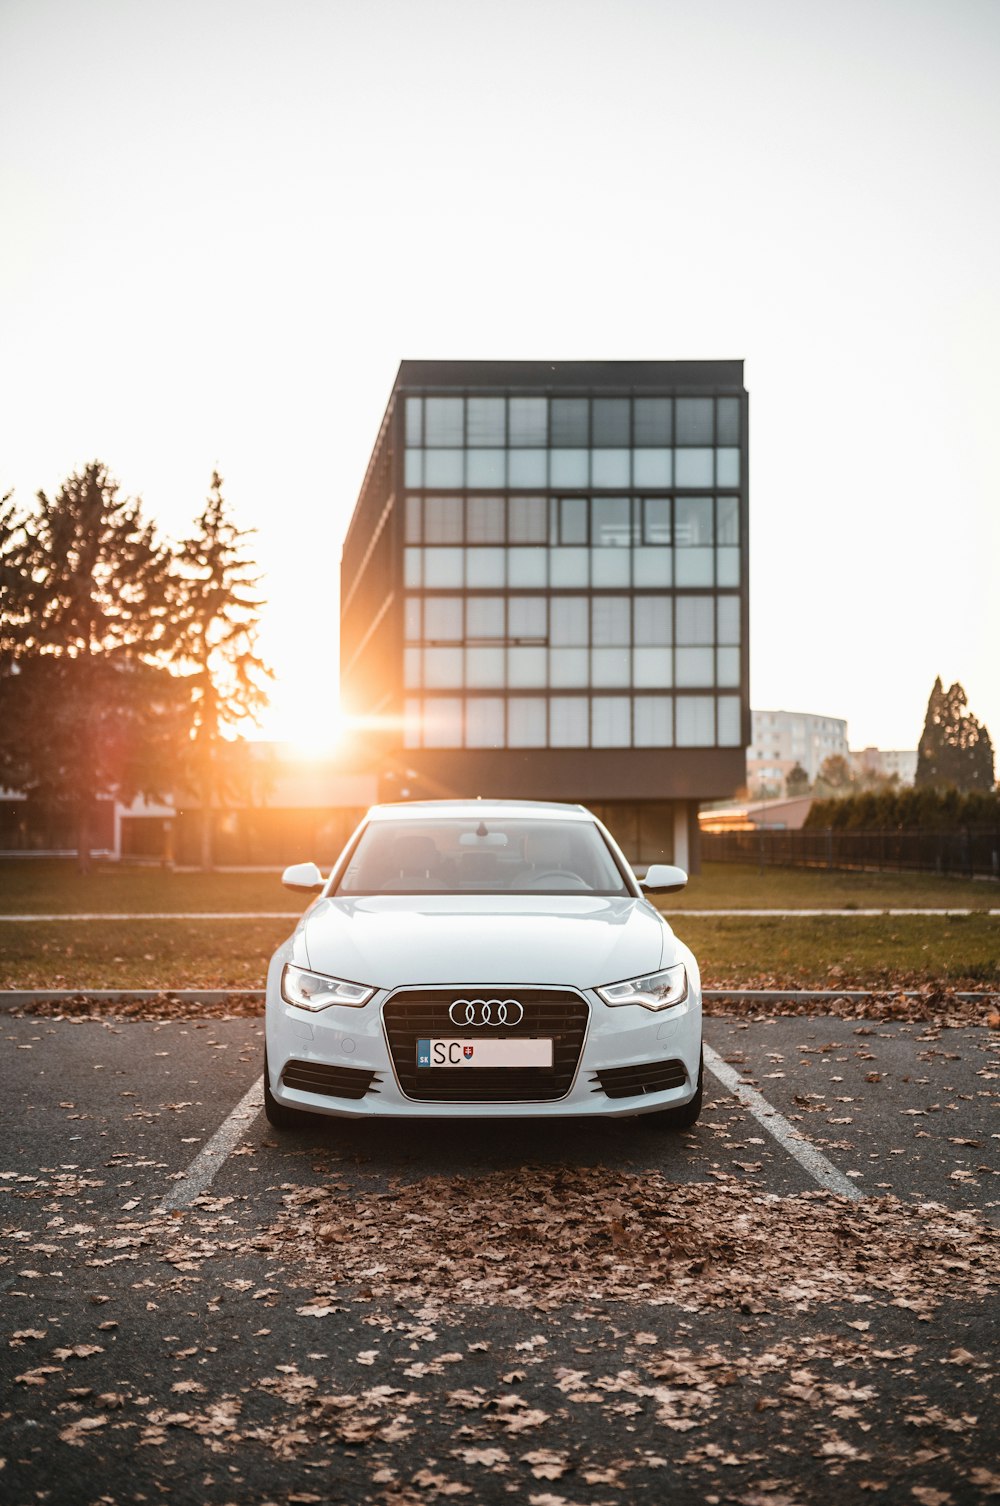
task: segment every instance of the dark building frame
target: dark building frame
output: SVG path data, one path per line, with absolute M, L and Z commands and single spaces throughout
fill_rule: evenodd
M 342 552 L 341 687 L 348 710 L 367 719 L 383 799 L 432 795 L 578 799 L 601 812 L 635 858 L 674 856 L 696 863 L 698 802 L 730 795 L 744 782 L 744 746 L 749 742 L 748 401 L 741 362 L 401 362 Z M 591 634 L 596 632 L 601 598 L 701 601 L 711 620 L 712 684 L 639 688 L 634 684 L 565 687 L 500 684 L 444 691 L 444 703 L 404 683 L 405 599 L 561 598 L 590 602 Z M 428 497 L 439 510 L 460 496 L 462 517 L 470 518 L 481 500 L 507 499 L 495 516 L 513 520 L 510 498 L 545 499 L 546 529 L 561 528 L 564 513 L 592 550 L 586 518 L 615 511 L 627 520 L 631 561 L 645 546 L 647 516 L 655 503 L 664 517 L 671 550 L 679 548 L 678 498 L 687 511 L 708 519 L 712 548 L 711 580 L 680 584 L 406 584 L 409 496 L 410 534 Z M 713 733 L 701 746 L 410 746 L 400 729 L 407 701 L 424 698 L 430 704 L 500 701 L 505 737 L 512 703 L 587 698 L 587 712 L 594 715 L 593 696 L 619 698 L 623 716 L 645 702 L 650 724 L 669 700 L 673 736 L 677 698 L 698 703 L 713 727 L 726 716 L 726 746 Z M 407 436 L 407 398 L 505 398 L 501 449 L 478 445 L 469 431 L 473 402 L 456 409 L 463 421 L 457 443 L 435 449 L 412 427 L 425 408 L 411 403 Z M 515 444 L 509 427 L 522 399 L 546 399 L 546 430 L 541 444 Z M 638 428 L 649 414 L 658 422 L 709 421 L 699 445 L 665 429 L 669 444 L 645 449 Z M 510 486 L 515 454 L 546 454 L 544 481 Z M 587 455 L 587 476 L 577 484 L 551 483 L 558 455 Z M 639 485 L 640 456 L 670 452 L 670 480 Z M 598 485 L 598 457 L 630 453 L 628 480 Z M 738 612 L 738 644 L 728 650 L 726 683 L 719 681 L 721 608 L 731 624 Z M 704 485 L 678 480 L 678 454 L 712 466 Z M 483 472 L 486 450 L 503 479 L 470 484 L 473 459 Z M 726 549 L 726 583 L 719 584 L 724 546 L 717 542 L 724 526 L 737 532 L 736 546 Z M 488 648 L 524 646 L 509 636 L 483 640 Z M 430 484 L 421 469 L 428 454 L 438 469 Z M 512 557 L 508 535 L 489 540 Z M 669 606 L 671 643 L 664 651 L 679 651 Z M 463 536 L 451 552 L 478 547 Z M 601 421 L 609 426 L 604 435 L 593 432 Z

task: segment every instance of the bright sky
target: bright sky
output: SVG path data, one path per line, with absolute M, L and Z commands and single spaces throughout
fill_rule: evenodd
M 0 8 L 0 493 L 12 486 L 23 503 L 93 457 L 102 458 L 167 533 L 180 534 L 199 510 L 216 465 L 242 525 L 256 527 L 269 600 L 262 643 L 279 676 L 265 731 L 285 738 L 322 736 L 334 719 L 340 546 L 400 358 L 744 358 L 751 399 L 751 704 L 846 716 L 852 746 L 915 747 L 933 678 L 958 679 L 1000 743 L 1000 509 L 998 505 L 1000 5 L 990 0 L 206 0 L 4 0 Z

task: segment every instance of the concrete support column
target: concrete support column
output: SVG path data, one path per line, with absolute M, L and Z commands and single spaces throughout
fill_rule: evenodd
M 673 863 L 689 872 L 690 858 L 689 829 L 689 813 L 688 802 L 678 801 L 674 803 L 673 850 Z

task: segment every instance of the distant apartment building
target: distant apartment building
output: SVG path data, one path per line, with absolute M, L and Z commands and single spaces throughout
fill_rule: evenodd
M 741 783 L 749 731 L 747 398 L 741 361 L 639 362 L 402 362 L 343 549 L 341 680 L 348 711 L 372 728 L 382 799 L 473 796 L 582 801 L 601 814 L 632 860 L 697 864 L 698 805 L 731 794 Z
M 915 777 L 918 757 L 917 750 L 887 750 L 874 747 L 868 747 L 862 750 L 855 750 L 850 753 L 850 762 L 855 775 L 863 779 L 898 780 L 899 785 L 913 785 Z
M 751 715 L 751 741 L 747 751 L 746 782 L 752 797 L 767 792 L 780 793 L 784 790 L 787 777 L 797 765 L 803 767 L 811 783 L 815 780 L 825 759 L 831 756 L 849 757 L 846 720 L 819 715 L 781 710 L 752 710 Z

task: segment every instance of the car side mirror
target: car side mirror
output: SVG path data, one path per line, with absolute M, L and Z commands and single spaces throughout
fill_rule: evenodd
M 287 867 L 283 873 L 281 882 L 284 887 L 295 892 L 306 893 L 313 893 L 322 889 L 325 881 L 319 868 L 313 861 L 294 865 Z
M 653 893 L 673 893 L 681 890 L 687 885 L 688 875 L 684 870 L 674 865 L 654 864 L 649 867 L 644 878 L 639 880 L 640 887 L 645 891 Z

